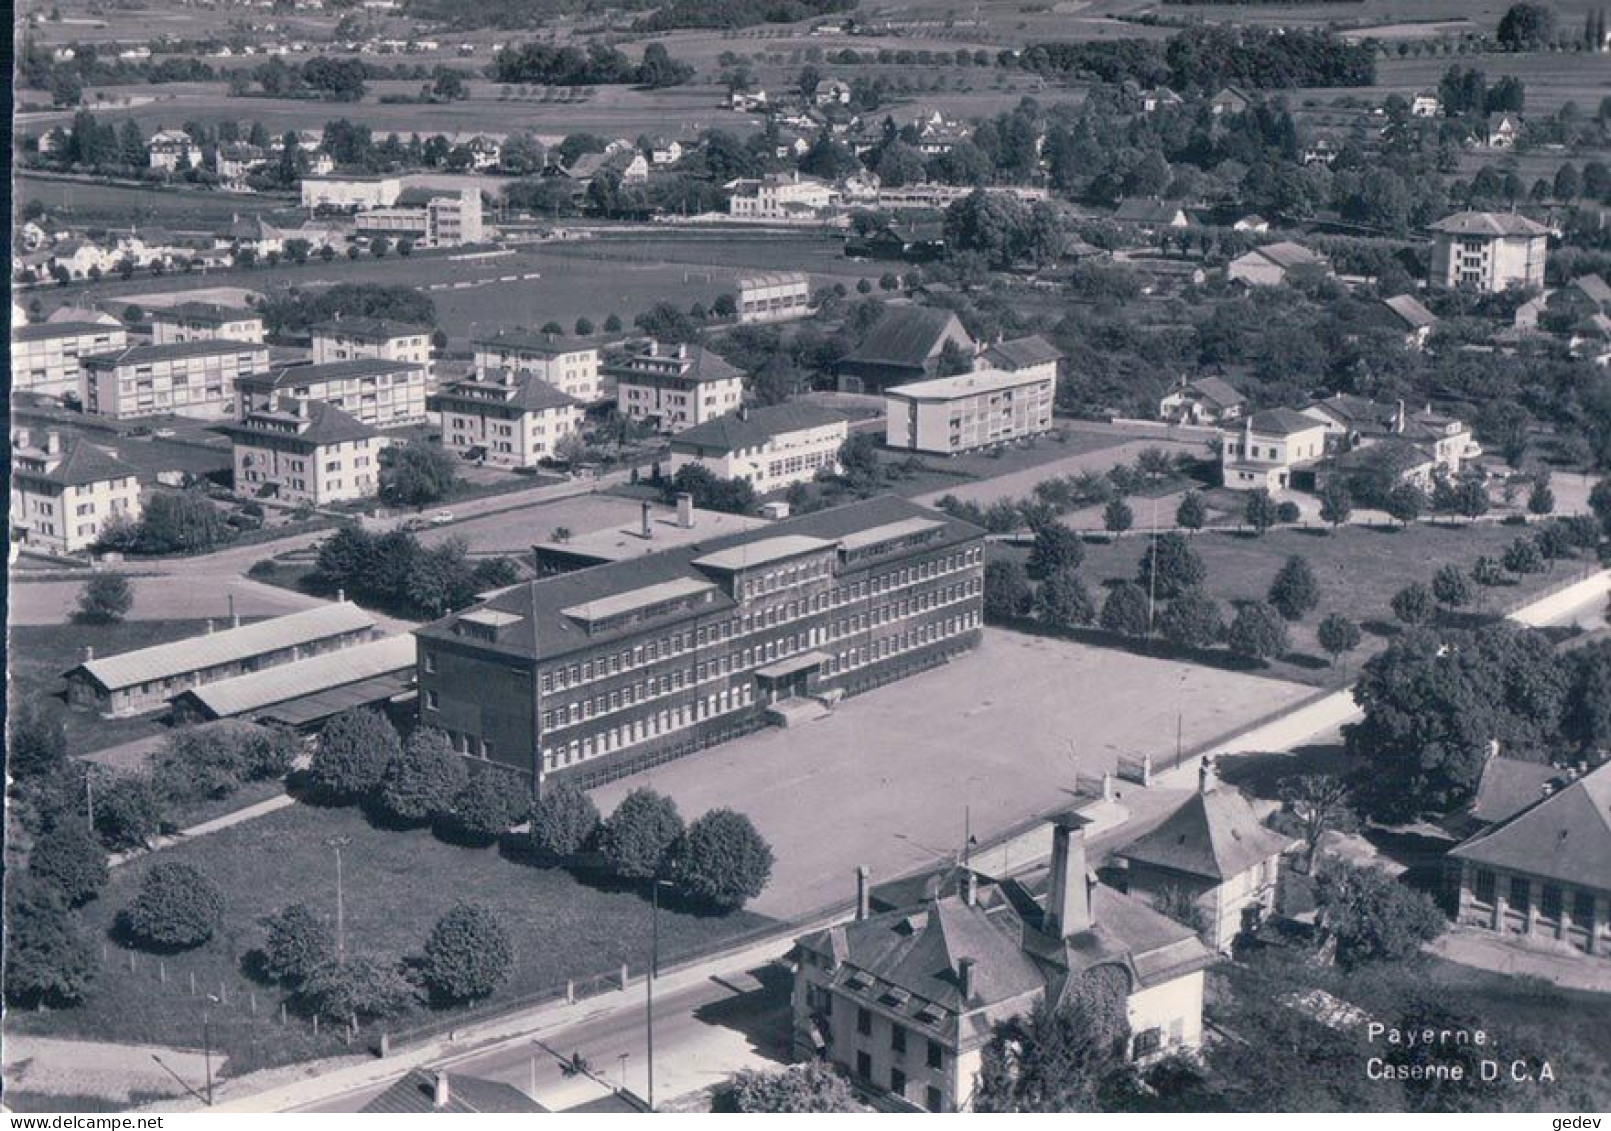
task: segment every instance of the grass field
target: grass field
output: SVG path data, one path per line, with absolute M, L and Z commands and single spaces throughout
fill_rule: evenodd
M 1342 673 L 1334 670 L 1314 637 L 1317 624 L 1328 613 L 1337 612 L 1361 624 L 1365 636 L 1361 649 L 1347 658 L 1350 670 L 1388 641 L 1397 630 L 1389 605 L 1393 594 L 1412 581 L 1429 582 L 1439 564 L 1452 561 L 1468 567 L 1482 553 L 1497 556 L 1521 533 L 1517 528 L 1491 523 L 1466 526 L 1420 524 L 1399 532 L 1347 526 L 1333 533 L 1293 530 L 1273 531 L 1260 538 L 1208 532 L 1192 540 L 1207 569 L 1207 589 L 1219 602 L 1226 622 L 1234 615 L 1233 603 L 1265 599 L 1273 577 L 1290 554 L 1306 557 L 1321 587 L 1319 608 L 1291 627 L 1292 652 L 1263 670 L 1279 678 L 1326 686 L 1338 684 Z M 1082 571 L 1094 593 L 1110 581 L 1133 579 L 1146 548 L 1146 535 L 1137 533 L 1113 542 L 1089 542 Z M 1489 615 L 1500 613 L 1527 597 L 1580 574 L 1578 563 L 1562 562 L 1551 572 L 1524 577 L 1520 583 L 1477 592 L 1487 601 Z
M 213 190 L 106 185 L 72 179 L 39 177 L 20 172 L 14 180 L 14 197 L 22 204 L 35 199 L 60 212 L 64 220 L 88 226 L 157 226 L 182 230 L 206 229 L 229 223 L 232 217 L 253 215 L 286 207 L 287 199 L 222 193 Z M 144 281 L 149 289 L 151 280 L 148 276 Z
M 254 982 L 243 972 L 242 961 L 261 941 L 260 918 L 298 901 L 334 922 L 334 857 L 326 842 L 335 835 L 350 838 L 343 851 L 346 929 L 351 953 L 395 958 L 419 952 L 434 920 L 463 898 L 491 907 L 512 937 L 516 956 L 511 978 L 493 1000 L 506 1000 L 602 974 L 617 973 L 623 962 L 639 970 L 647 956 L 650 913 L 647 900 L 634 891 L 607 890 L 583 883 L 563 870 L 535 868 L 500 855 L 499 850 L 464 848 L 444 843 L 425 831 L 382 831 L 353 809 L 323 809 L 299 805 L 127 865 L 116 872 L 105 893 L 85 910 L 87 926 L 99 938 L 133 896 L 145 871 L 157 860 L 189 862 L 205 872 L 226 894 L 224 927 L 212 941 L 197 950 L 165 958 L 166 985 L 156 957 L 139 954 L 131 971 L 129 953 L 109 943 L 107 965 L 89 1001 L 79 1009 L 7 1019 L 22 1032 L 190 1046 L 200 1043 L 201 1000 L 188 994 L 192 973 L 200 991 L 221 997 L 211 1016 L 213 1047 L 229 1057 L 228 1073 L 349 1050 L 325 1028 L 317 1040 L 304 1022 L 278 1023 L 278 992 Z M 749 912 L 710 918 L 663 906 L 660 918 L 662 957 L 675 957 L 767 922 Z

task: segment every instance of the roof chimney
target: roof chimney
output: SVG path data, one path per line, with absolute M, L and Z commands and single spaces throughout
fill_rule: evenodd
M 677 515 L 677 525 L 683 529 L 692 529 L 695 524 L 693 496 L 686 492 L 679 492 L 676 497 Z
M 1089 819 L 1071 810 L 1053 817 L 1053 847 L 1050 879 L 1051 885 L 1045 910 L 1044 931 L 1059 939 L 1090 928 L 1092 924 L 1083 829 Z
M 1206 794 L 1217 788 L 1218 782 L 1216 771 L 1212 759 L 1205 755 L 1201 760 L 1199 770 L 1199 792 Z
M 451 1102 L 451 1092 L 449 1078 L 446 1072 L 439 1071 L 435 1074 L 433 1104 L 434 1108 L 445 1108 Z
M 45 451 L 50 454 L 55 454 L 60 452 L 62 448 L 61 438 L 60 433 L 53 429 L 46 432 L 45 447 Z
M 652 508 L 651 503 L 644 500 L 641 504 L 641 536 L 646 539 L 651 539 L 653 535 L 651 512 Z
M 30 447 L 31 439 L 31 435 L 29 429 L 23 428 L 16 431 L 14 435 L 14 446 L 19 449 L 26 449 Z
M 975 960 L 970 957 L 962 957 L 958 959 L 956 971 L 960 993 L 964 1005 L 973 997 L 973 975 Z
M 978 874 L 968 867 L 964 872 L 962 887 L 962 897 L 965 904 L 971 907 L 977 905 L 978 889 Z
M 212 618 L 208 618 L 206 622 L 206 634 L 211 635 L 214 631 L 214 622 Z
M 856 870 L 856 921 L 863 921 L 869 917 L 870 909 L 870 873 L 868 868 L 864 866 L 858 866 Z
M 86 662 L 91 661 L 95 658 L 93 645 L 85 645 L 84 650 L 84 659 Z
M 338 588 L 337 597 L 337 604 L 344 603 L 346 601 L 344 588 Z
M 228 605 L 231 628 L 240 628 L 240 618 L 235 606 L 235 598 L 233 593 L 228 594 Z

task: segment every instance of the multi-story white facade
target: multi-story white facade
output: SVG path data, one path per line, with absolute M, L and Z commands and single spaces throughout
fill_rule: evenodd
M 82 397 L 82 377 L 80 359 L 85 356 L 121 349 L 127 344 L 127 334 L 123 327 L 95 322 L 48 322 L 14 327 L 11 336 L 11 370 L 12 390 L 56 397 Z
M 82 359 L 84 379 L 83 408 L 88 413 L 121 419 L 170 413 L 206 419 L 216 419 L 232 415 L 236 402 L 236 381 L 243 376 L 264 371 L 268 366 L 268 349 L 260 343 L 224 341 L 220 340 L 134 346 Z
M 990 368 L 953 376 L 900 385 L 885 390 L 886 443 L 891 447 L 913 451 L 954 454 L 1042 433 L 1052 428 L 1056 377 L 1032 366 L 1019 372 Z
M 402 181 L 396 176 L 330 173 L 332 174 L 306 176 L 300 181 L 301 205 L 309 210 L 321 207 L 352 210 L 387 207 L 396 201 L 402 192 Z
M 647 346 L 609 367 L 608 373 L 615 378 L 617 411 L 628 418 L 652 424 L 662 432 L 676 433 L 739 409 L 743 396 L 743 373 L 704 347 L 681 344 L 668 347 L 651 340 Z
M 365 358 L 408 363 L 423 368 L 428 384 L 434 376 L 431 354 L 431 330 L 427 327 L 367 318 L 347 318 L 319 324 L 312 328 L 312 361 L 319 365 Z
M 503 369 L 483 371 L 468 379 L 449 383 L 428 401 L 432 411 L 440 413 L 443 444 L 450 451 L 500 467 L 532 467 L 555 456 L 557 446 L 565 437 L 579 433 L 586 413 L 582 404 L 531 372 Z
M 1548 235 L 1547 227 L 1517 213 L 1465 212 L 1450 215 L 1432 225 L 1433 239 L 1431 281 L 1434 285 L 1498 293 L 1513 286 L 1540 289 L 1544 286 Z
M 197 166 L 201 160 L 201 149 L 189 135 L 182 130 L 165 129 L 157 132 L 148 143 L 148 159 L 150 168 L 173 172 L 185 171 Z
M 151 309 L 152 343 L 160 345 L 179 342 L 224 340 L 262 344 L 265 337 L 262 317 L 249 309 L 227 307 L 211 303 L 185 302 L 169 307 Z
M 65 441 L 54 430 L 40 436 L 25 429 L 15 432 L 12 439 L 11 523 L 22 532 L 25 544 L 48 552 L 75 553 L 92 548 L 112 521 L 137 522 L 141 513 L 139 483 L 134 469 L 82 440 Z
M 237 494 L 316 506 L 375 497 L 379 490 L 379 454 L 388 441 L 375 430 L 332 405 L 316 401 L 285 398 L 272 406 L 246 412 L 239 423 L 225 428 L 232 442 L 235 487 Z
M 424 369 L 415 363 L 364 358 L 320 364 L 282 366 L 238 380 L 237 414 L 243 418 L 249 412 L 269 409 L 281 398 L 310 399 L 331 404 L 365 425 L 378 428 L 391 428 L 420 422 L 426 419 L 428 389 Z
M 478 190 L 466 189 L 457 193 L 445 190 L 405 189 L 392 206 L 361 211 L 355 219 L 355 229 L 361 235 L 410 240 L 425 248 L 448 247 L 483 241 L 484 233 L 481 199 Z
M 567 336 L 501 329 L 490 335 L 473 339 L 474 370 L 479 374 L 487 374 L 502 370 L 531 374 L 579 402 L 591 404 L 601 401 L 605 396 L 599 346 L 595 343 Z
M 739 278 L 737 282 L 738 296 L 738 318 L 741 323 L 757 323 L 788 320 L 807 316 L 810 312 L 810 277 L 802 272 L 777 272 Z
M 1239 427 L 1221 430 L 1222 485 L 1237 490 L 1283 490 L 1291 487 L 1294 470 L 1311 467 L 1326 455 L 1328 424 L 1287 407 L 1260 411 L 1242 419 Z
M 820 471 L 838 472 L 840 451 L 849 435 L 848 419 L 840 414 L 805 403 L 795 402 L 738 411 L 679 433 L 671 439 L 671 474 L 690 464 L 702 465 L 720 480 L 747 480 L 760 495 L 814 479 Z
M 794 173 L 790 174 L 770 174 L 761 178 L 736 181 L 731 184 L 730 213 L 735 218 L 774 221 L 809 221 L 817 219 L 822 212 L 835 204 L 839 196 L 829 184 Z

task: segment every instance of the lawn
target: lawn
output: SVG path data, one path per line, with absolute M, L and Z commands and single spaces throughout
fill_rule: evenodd
M 1260 538 L 1224 533 L 1202 533 L 1192 540 L 1206 567 L 1208 591 L 1220 602 L 1226 620 L 1234 613 L 1231 603 L 1264 599 L 1274 575 L 1290 554 L 1306 557 L 1321 585 L 1320 606 L 1291 628 L 1292 652 L 1263 670 L 1277 678 L 1327 686 L 1339 683 L 1343 673 L 1331 669 L 1315 638 L 1315 628 L 1324 616 L 1335 611 L 1358 622 L 1364 630 L 1364 644 L 1349 659 L 1350 669 L 1384 645 L 1398 631 L 1389 606 L 1393 594 L 1413 580 L 1429 582 L 1438 565 L 1453 561 L 1469 567 L 1481 554 L 1497 556 L 1524 530 L 1496 523 L 1458 525 L 1421 523 L 1400 531 L 1349 526 L 1330 533 L 1320 530 L 1276 530 Z M 1082 572 L 1093 591 L 1112 580 L 1133 579 L 1146 548 L 1145 534 L 1135 533 L 1114 542 L 1088 541 Z M 1554 571 L 1528 576 L 1516 583 L 1477 593 L 1486 599 L 1488 614 L 1501 613 L 1532 595 L 1580 574 L 1579 563 L 1562 562 Z
M 21 1032 L 190 1047 L 200 1042 L 201 1002 L 188 991 L 193 973 L 198 992 L 219 996 L 211 1017 L 213 1046 L 230 1058 L 228 1074 L 350 1050 L 325 1027 L 317 1038 L 301 1020 L 280 1026 L 277 992 L 243 973 L 243 960 L 261 941 L 259 919 L 297 901 L 334 923 L 335 867 L 330 838 L 347 837 L 343 852 L 345 920 L 350 953 L 396 958 L 419 953 L 434 921 L 462 898 L 489 906 L 507 929 L 517 952 L 511 977 L 492 1003 L 564 987 L 565 980 L 617 973 L 624 962 L 640 970 L 649 949 L 650 910 L 642 894 L 586 884 L 564 870 L 535 868 L 492 849 L 448 845 L 425 831 L 387 831 L 372 826 L 359 811 L 298 805 L 141 859 L 118 870 L 102 897 L 85 910 L 87 928 L 103 938 L 119 910 L 131 900 L 145 871 L 157 860 L 189 862 L 205 872 L 226 895 L 224 927 L 212 941 L 196 950 L 159 959 L 108 943 L 106 967 L 88 1002 L 78 1009 L 11 1018 Z M 769 922 L 747 911 L 713 918 L 663 906 L 659 922 L 662 960 L 681 956 Z
M 102 657 L 204 634 L 208 622 L 199 619 L 132 621 L 109 625 L 68 624 L 11 626 L 11 655 L 8 671 L 10 695 L 17 699 L 48 697 L 65 703 L 64 673 L 84 660 L 86 647 L 92 646 Z M 109 720 L 89 711 L 70 710 L 65 712 L 69 752 L 81 754 L 167 732 L 159 714 Z

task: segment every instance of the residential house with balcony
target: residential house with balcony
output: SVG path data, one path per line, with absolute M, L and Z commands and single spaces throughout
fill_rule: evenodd
M 58 432 L 18 429 L 12 436 L 11 469 L 11 525 L 26 546 L 52 553 L 77 553 L 93 548 L 112 522 L 137 523 L 141 513 L 140 489 L 136 469 L 82 439 L 65 440 Z

